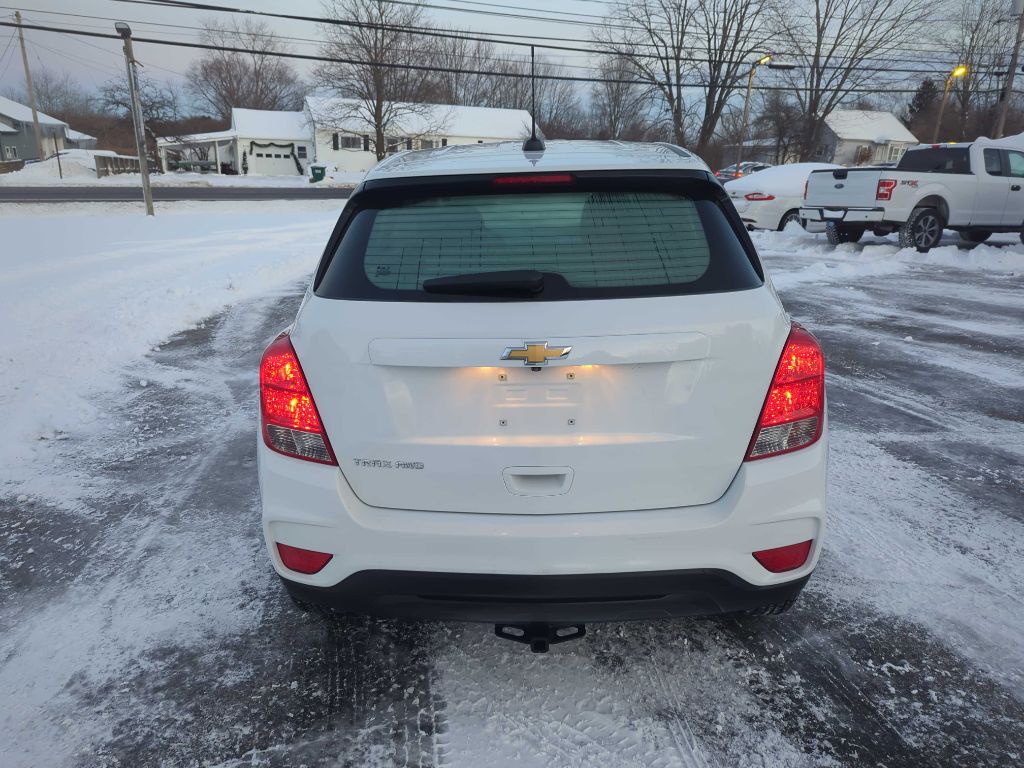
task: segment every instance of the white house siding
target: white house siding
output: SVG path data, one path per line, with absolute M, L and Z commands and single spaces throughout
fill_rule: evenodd
M 366 172 L 378 162 L 372 143 L 365 134 L 353 134 L 318 128 L 316 132 L 315 162 L 335 167 L 341 171 Z M 447 135 L 412 139 L 405 137 L 398 137 L 395 151 L 403 151 L 410 149 L 436 148 L 441 146 L 489 143 L 497 140 L 492 138 Z M 334 133 L 338 133 L 338 149 L 334 149 Z M 351 147 L 343 146 L 347 143 L 356 145 Z

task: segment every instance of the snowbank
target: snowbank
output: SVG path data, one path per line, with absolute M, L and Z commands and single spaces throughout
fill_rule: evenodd
M 0 359 L 13 374 L 0 391 L 0 416 L 8 436 L 0 445 L 0 459 L 5 481 L 18 480 L 28 471 L 41 472 L 45 460 L 40 441 L 72 437 L 96 419 L 102 393 L 115 391 L 126 369 L 141 359 L 151 348 L 179 330 L 189 328 L 231 303 L 270 292 L 304 278 L 314 267 L 338 214 L 340 201 L 274 202 L 260 203 L 161 204 L 156 218 L 147 219 L 135 204 L 102 208 L 84 205 L 69 214 L 53 215 L 55 207 L 9 207 L 2 216 L 3 247 L 0 251 L 0 324 L 6 330 L 0 343 Z
M 120 174 L 97 178 L 95 170 L 95 156 L 117 156 L 114 152 L 98 150 L 66 150 L 61 152 L 59 170 L 56 158 L 28 164 L 20 171 L 0 175 L 0 186 L 141 186 L 141 174 Z M 188 172 L 172 172 L 164 174 L 151 174 L 152 186 L 239 187 L 309 187 L 309 179 L 306 175 L 274 176 L 201 174 Z M 318 186 L 355 186 L 366 173 L 359 171 L 339 171 L 335 169 Z

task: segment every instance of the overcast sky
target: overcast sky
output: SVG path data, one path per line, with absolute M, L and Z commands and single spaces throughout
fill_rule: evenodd
M 180 40 L 196 40 L 197 31 L 154 25 L 169 24 L 197 27 L 210 18 L 229 19 L 229 14 L 212 14 L 198 11 L 121 3 L 114 0 L 31 0 L 22 10 L 24 22 L 104 32 L 112 31 L 113 19 L 129 21 L 135 35 Z M 25 33 L 31 68 L 41 67 L 69 73 L 87 85 L 94 85 L 123 73 L 124 64 L 119 41 L 78 37 L 29 29 Z M 590 38 L 590 28 L 574 24 L 530 21 L 444 10 L 428 12 L 436 23 L 482 32 L 561 37 Z M 158 45 L 136 44 L 136 54 L 149 76 L 179 81 L 197 51 Z M 24 86 L 23 70 L 15 29 L 0 27 L 0 57 L 0 89 Z M 315 16 L 323 15 L 320 0 L 297 0 L 284 4 L 277 0 L 206 0 L 212 4 L 246 8 Z M 546 10 L 598 15 L 608 6 L 592 0 L 507 0 L 509 5 L 534 8 L 542 14 Z M 293 51 L 315 54 L 320 31 L 315 24 L 267 19 L 278 34 L 306 38 L 315 42 L 292 44 Z M 585 65 L 589 63 L 585 54 L 570 54 L 557 56 L 568 65 Z M 9 8 L 0 0 L 0 20 L 13 21 L 14 7 Z M 460 0 L 435 0 L 440 5 L 458 5 Z M 302 62 L 294 62 L 302 73 L 307 69 Z M 480 6 L 466 5 L 468 9 L 491 10 Z M 580 15 L 578 21 L 598 21 Z

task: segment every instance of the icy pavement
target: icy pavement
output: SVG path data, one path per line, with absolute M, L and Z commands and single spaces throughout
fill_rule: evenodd
M 795 609 L 781 617 L 592 625 L 586 638 L 539 657 L 493 637 L 490 626 L 318 618 L 297 614 L 274 580 L 260 539 L 254 468 L 255 370 L 263 343 L 290 321 L 319 246 L 292 251 L 332 215 L 293 203 L 250 209 L 204 205 L 150 244 L 123 215 L 100 216 L 61 246 L 90 252 L 93 271 L 130 265 L 131 242 L 145 258 L 134 275 L 195 287 L 193 315 L 149 290 L 134 305 L 130 290 L 55 270 L 19 284 L 14 295 L 52 284 L 45 309 L 31 316 L 37 342 L 66 346 L 68 367 L 98 365 L 85 393 L 55 390 L 95 415 L 61 427 L 64 439 L 19 443 L 33 458 L 0 478 L 0 728 L 6 739 L 4 766 L 480 766 L 1004 766 L 1024 763 L 1020 739 L 1024 723 L 1024 503 L 1024 323 L 1024 247 L 944 249 L 922 256 L 880 240 L 832 251 L 819 238 L 785 233 L 755 236 L 788 308 L 822 338 L 828 356 L 832 446 L 829 537 L 819 569 Z M 131 305 L 131 344 L 121 353 L 72 354 L 103 317 L 86 312 L 79 320 L 59 298 L 89 285 L 110 305 Z M 284 246 L 280 266 L 235 296 L 215 259 L 223 249 L 261 269 L 276 263 L 264 255 Z M 8 335 L 2 359 L 16 358 L 23 393 L 47 359 Z M 25 268 L 66 255 L 45 250 L 56 239 L 36 222 L 39 243 Z M 195 281 L 167 265 L 207 263 Z

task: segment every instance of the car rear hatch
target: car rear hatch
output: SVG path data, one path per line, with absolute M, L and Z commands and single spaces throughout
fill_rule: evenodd
M 877 186 L 882 170 L 877 168 L 842 168 L 838 169 L 814 171 L 810 173 L 804 207 L 862 208 L 875 207 Z
M 691 506 L 713 502 L 726 491 L 742 462 L 788 331 L 788 321 L 773 293 L 763 283 L 758 262 L 716 184 L 685 178 L 611 180 L 580 175 L 564 186 L 508 189 L 490 179 L 423 190 L 377 189 L 353 200 L 295 325 L 291 336 L 344 476 L 362 501 L 373 506 L 419 510 L 516 514 L 571 513 Z M 451 275 L 470 276 L 470 285 L 448 281 Z M 541 274 L 541 291 L 527 278 Z

